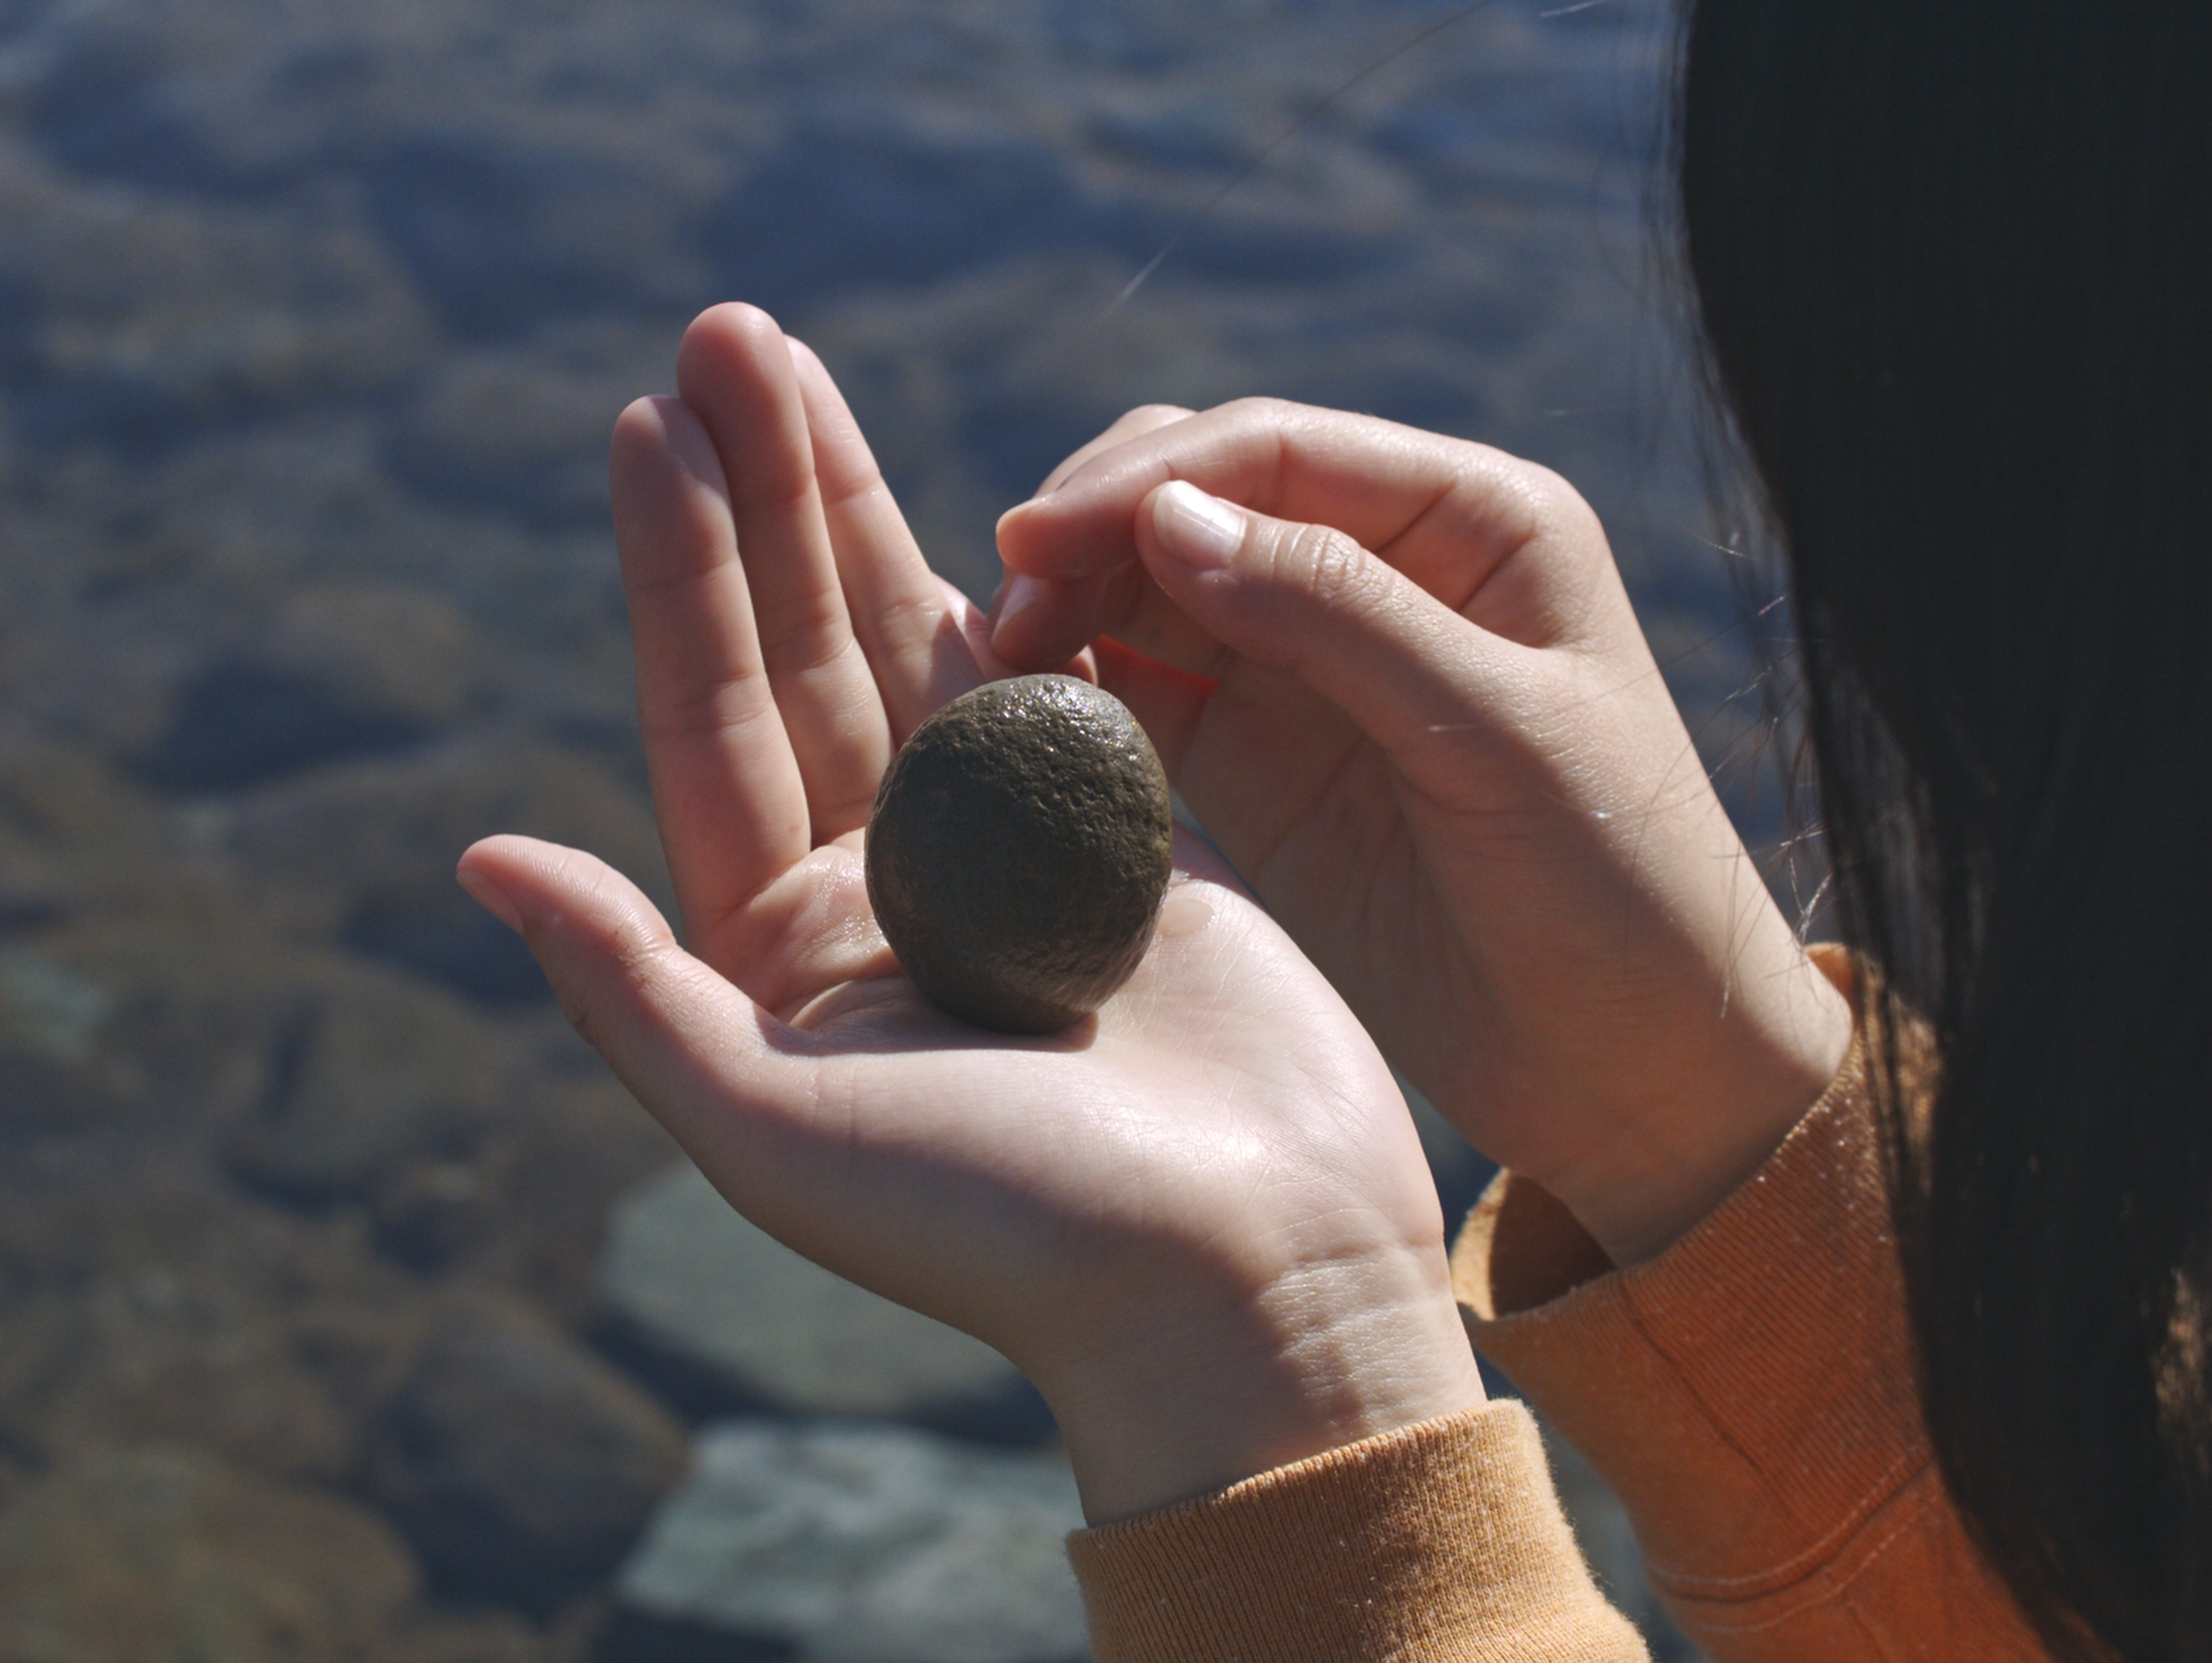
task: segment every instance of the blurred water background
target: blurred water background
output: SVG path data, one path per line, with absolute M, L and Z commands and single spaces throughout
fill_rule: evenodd
M 589 847 L 665 895 L 630 712 L 626 633 L 605 520 L 604 438 L 629 398 L 666 386 L 683 324 L 718 298 L 756 300 L 812 342 L 845 387 L 932 559 L 980 598 L 997 580 L 989 525 L 1063 454 L 1133 404 L 1279 393 L 1486 440 L 1559 467 L 1597 504 L 1702 750 L 1757 841 L 1778 829 L 1740 598 L 1710 531 L 1648 203 L 1669 23 L 1656 0 L 1495 0 L 1391 60 L 1281 138 L 1346 79 L 1459 9 L 1408 0 L 0 0 L 0 1660 L 569 1663 L 804 1656 L 873 1663 L 1042 1663 L 1080 1654 L 1056 1539 L 1073 1505 L 1041 1406 L 988 1352 L 827 1284 L 729 1217 L 561 1023 L 526 954 L 453 886 L 453 858 L 479 834 L 521 829 Z M 1585 1543 L 1664 1657 L 1679 1657 L 1602 1490 L 1562 1453 Z M 1463 1204 L 1480 1168 L 1431 1126 L 1440 1185 Z M 1114 298 L 1170 241 L 1172 252 L 1124 306 Z

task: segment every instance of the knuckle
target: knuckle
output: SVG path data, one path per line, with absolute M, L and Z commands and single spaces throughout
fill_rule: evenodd
M 1519 464 L 1522 483 L 1533 520 L 1540 530 L 1577 536 L 1599 530 L 1596 515 L 1581 493 L 1563 476 L 1540 464 L 1522 460 Z
M 1294 529 L 1284 544 L 1280 563 L 1292 586 L 1331 612 L 1364 610 L 1374 600 L 1377 574 L 1372 555 L 1352 537 L 1334 527 L 1307 524 Z
M 604 985 L 578 992 L 569 1020 L 596 1047 L 638 1014 L 656 1005 L 665 982 L 664 944 L 635 937 L 615 943 L 610 953 Z
M 1243 420 L 1270 428 L 1279 428 L 1285 425 L 1294 413 L 1303 407 L 1277 396 L 1255 395 L 1237 399 L 1222 407 L 1224 411 Z

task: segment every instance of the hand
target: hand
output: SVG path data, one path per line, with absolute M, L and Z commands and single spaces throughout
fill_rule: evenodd
M 1160 1505 L 1356 1439 L 1480 1402 L 1481 1387 L 1448 1288 L 1441 1216 L 1415 1137 L 1384 1063 L 1336 994 L 1216 862 L 1183 848 L 1156 943 L 1133 980 L 1093 1020 L 1042 1041 L 992 1036 L 935 1013 L 900 975 L 867 910 L 859 845 L 874 788 L 895 744 L 944 699 L 984 679 L 983 622 L 927 571 L 827 373 L 761 313 L 732 306 L 705 313 L 684 340 L 677 399 L 641 400 L 618 422 L 612 453 L 617 527 L 635 634 L 643 738 L 687 946 L 634 886 L 587 854 L 509 836 L 478 843 L 462 860 L 463 883 L 527 938 L 570 1017 L 739 1211 L 838 1273 L 994 1344 L 1033 1378 L 1059 1417 L 1094 1521 Z
M 1619 1264 L 1658 1253 L 1749 1175 L 1831 1080 L 1849 1041 L 1850 1016 L 1774 907 L 1714 794 L 1644 640 L 1594 514 L 1555 475 L 1497 452 L 1369 418 L 1251 400 L 1200 415 L 1164 407 L 1132 412 L 1000 523 L 1007 569 L 992 645 L 1012 665 L 1046 664 L 1097 637 L 1101 679 L 1135 710 L 1209 835 L 1409 1076 L 1479 1148 L 1557 1194 Z

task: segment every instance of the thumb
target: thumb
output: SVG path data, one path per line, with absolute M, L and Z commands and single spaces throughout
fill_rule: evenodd
M 627 1087 L 702 1166 L 715 1169 L 741 1140 L 757 1153 L 757 1138 L 775 1128 L 794 1129 L 809 1099 L 799 1059 L 775 1045 L 775 1018 L 679 945 L 656 907 L 634 883 L 593 855 L 526 837 L 505 835 L 480 841 L 462 855 L 456 877 L 470 895 L 526 939 L 572 1025 L 599 1051 Z
M 1440 735 L 1464 741 L 1470 730 L 1505 732 L 1516 689 L 1527 686 L 1528 650 L 1480 629 L 1340 530 L 1270 518 L 1175 480 L 1153 490 L 1136 519 L 1139 551 L 1148 571 L 1167 597 L 1232 652 L 1295 677 L 1342 710 L 1370 738 L 1401 759 L 1436 750 Z

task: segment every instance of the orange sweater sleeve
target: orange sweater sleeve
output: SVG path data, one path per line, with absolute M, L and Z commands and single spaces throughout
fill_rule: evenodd
M 1089 1610 L 1095 1663 L 1649 1663 L 1640 1636 L 1596 1592 L 1562 1515 L 1533 1419 L 1520 1404 L 1505 1400 L 1382 1435 L 1266 1473 L 1205 1497 L 1070 1537 L 1070 1555 Z
M 1662 1256 L 1617 1272 L 1559 1203 L 1536 1187 L 1503 1174 L 1471 1217 L 1454 1252 L 1454 1283 L 1475 1341 L 1615 1488 L 1634 1523 L 1653 1587 L 1682 1626 L 1720 1663 L 1893 1663 L 1908 1658 L 1985 1663 L 2045 1655 L 1970 1544 L 1936 1472 L 1919 1412 L 1880 1150 L 1861 1053 L 1856 1045 L 1836 1083 L 1754 1177 Z M 1821 967 L 1840 980 L 1847 967 L 1824 952 Z

